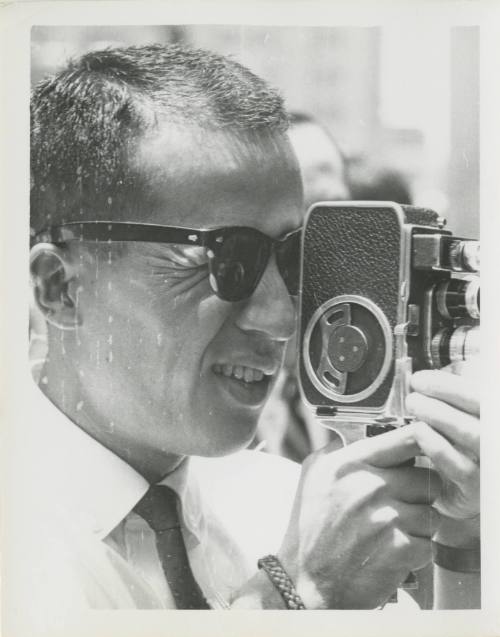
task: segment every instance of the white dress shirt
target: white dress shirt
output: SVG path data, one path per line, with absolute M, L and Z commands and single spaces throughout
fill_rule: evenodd
M 129 465 L 76 426 L 36 388 L 31 396 L 33 420 L 18 441 L 19 473 L 16 480 L 16 542 L 21 568 L 16 569 L 24 598 L 30 589 L 30 612 L 49 613 L 51 607 L 70 613 L 73 608 L 176 608 L 166 581 L 156 548 L 154 534 L 145 521 L 131 510 L 149 488 L 148 482 Z M 181 526 L 192 570 L 210 606 L 216 609 L 228 608 L 233 595 L 257 570 L 257 559 L 278 549 L 286 528 L 300 468 L 290 461 L 257 451 L 243 451 L 224 458 L 191 457 L 160 482 L 177 491 L 181 504 Z

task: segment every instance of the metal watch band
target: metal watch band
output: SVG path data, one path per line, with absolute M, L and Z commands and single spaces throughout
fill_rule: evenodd
M 481 561 L 480 548 L 461 548 L 444 545 L 433 540 L 432 544 L 433 560 L 435 564 L 447 570 L 456 572 L 467 573 L 481 573 Z
M 300 597 L 296 592 L 294 584 L 286 572 L 278 558 L 273 555 L 268 555 L 258 560 L 258 568 L 264 570 L 275 587 L 276 587 L 284 601 L 287 609 L 292 610 L 305 610 L 306 608 Z

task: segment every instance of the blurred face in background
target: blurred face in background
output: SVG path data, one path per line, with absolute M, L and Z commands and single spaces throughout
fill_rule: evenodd
M 300 166 L 303 182 L 305 211 L 315 202 L 329 200 L 345 200 L 349 198 L 349 190 L 346 182 L 344 160 L 338 148 L 322 127 L 313 122 L 302 122 L 291 125 L 288 133 Z

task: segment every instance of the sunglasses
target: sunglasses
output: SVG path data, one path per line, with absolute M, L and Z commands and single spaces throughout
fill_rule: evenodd
M 254 293 L 273 253 L 275 254 L 277 266 L 290 295 L 296 296 L 299 290 L 300 272 L 300 253 L 302 229 L 297 229 L 278 239 L 274 239 L 254 228 L 234 226 L 205 230 L 129 222 L 86 221 L 69 223 L 48 227 L 36 235 L 36 242 L 59 244 L 71 241 L 116 242 L 145 242 L 199 246 L 204 247 L 207 251 L 210 285 L 219 298 L 233 302 L 246 300 Z

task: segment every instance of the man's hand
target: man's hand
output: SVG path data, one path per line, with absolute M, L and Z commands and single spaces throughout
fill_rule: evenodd
M 411 571 L 422 567 L 431 560 L 430 540 L 438 525 L 440 516 L 431 506 L 441 489 L 441 482 L 436 473 L 428 469 L 397 466 L 420 453 L 415 434 L 411 425 L 380 436 L 357 442 L 339 451 L 332 451 L 330 446 L 309 456 L 304 463 L 301 478 L 287 534 L 278 555 L 296 586 L 307 608 L 375 608 L 386 600 Z
M 443 480 L 443 490 L 434 505 L 442 514 L 452 518 L 471 518 L 479 514 L 479 481 L 480 435 L 479 418 L 480 414 L 478 376 L 471 373 L 471 367 L 462 365 L 459 370 L 451 368 L 446 371 L 421 371 L 412 375 L 411 384 L 414 392 L 407 397 L 407 408 L 420 422 L 415 424 L 417 431 L 417 440 L 422 452 L 430 459 Z M 452 373 L 457 371 L 461 374 Z
M 471 376 L 469 368 L 461 366 L 460 373 L 470 374 L 463 377 L 444 371 L 425 371 L 414 374 L 412 380 L 413 393 L 408 398 L 408 407 L 419 421 L 385 434 L 357 442 L 339 451 L 330 445 L 308 457 L 305 461 L 287 533 L 278 555 L 292 579 L 307 608 L 373 608 L 383 603 L 411 571 L 421 569 L 431 558 L 430 540 L 443 519 L 447 535 L 439 539 L 446 544 L 460 546 L 469 540 L 471 519 L 479 512 L 479 405 L 476 376 Z M 465 607 L 462 600 L 456 604 L 448 582 L 449 574 L 445 571 L 436 593 L 444 608 Z M 401 463 L 422 453 L 432 460 L 434 468 L 402 467 Z M 256 598 L 263 599 L 265 586 L 270 584 L 264 580 L 255 582 Z M 266 595 L 273 608 L 280 602 L 277 597 L 272 601 L 272 591 L 267 590 Z M 432 507 L 433 502 L 438 507 L 444 518 Z M 449 522 L 455 525 L 450 536 Z M 469 588 L 467 596 L 476 599 Z
M 444 516 L 434 539 L 441 544 L 458 548 L 479 549 L 479 465 L 480 451 L 479 438 L 480 434 L 479 419 L 479 385 L 480 371 L 476 364 L 462 363 L 451 366 L 443 371 L 424 371 L 414 374 L 411 382 L 414 392 L 407 398 L 407 405 L 414 415 L 426 423 L 416 423 L 420 448 L 431 460 L 443 479 L 443 491 L 434 504 Z M 450 609 L 459 608 L 479 608 L 481 604 L 480 573 L 463 573 L 436 567 L 434 573 L 434 608 Z

